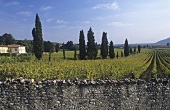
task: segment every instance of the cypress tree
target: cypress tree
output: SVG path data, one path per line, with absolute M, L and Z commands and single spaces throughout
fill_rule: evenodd
M 102 40 L 101 47 L 101 55 L 103 59 L 107 58 L 108 54 L 108 46 L 107 33 L 103 32 Z
M 128 40 L 126 38 L 124 46 L 124 54 L 125 58 L 127 56 L 129 56 L 129 51 Z
M 136 47 L 134 47 L 134 54 L 136 54 Z
M 122 50 L 121 53 L 121 57 L 123 57 L 124 56 Z
M 56 43 L 55 48 L 56 52 L 59 52 L 59 47 L 60 47 L 59 43 Z
M 75 46 L 74 53 L 74 60 L 78 59 L 77 58 L 76 54 L 77 56 L 77 50 Z
M 114 58 L 115 56 L 113 43 L 114 42 L 110 41 L 109 50 L 109 56 L 110 58 Z
M 117 50 L 117 54 L 116 57 L 118 58 L 119 57 L 118 52 Z
M 141 51 L 141 47 L 142 46 L 138 45 L 138 50 L 139 54 Z
M 79 42 L 79 51 L 80 59 L 83 60 L 85 59 L 86 55 L 85 43 L 84 34 L 83 30 L 80 31 Z
M 44 45 L 43 43 L 42 32 L 42 27 L 40 19 L 37 13 L 36 15 L 35 26 L 32 31 L 33 39 L 33 45 L 34 53 L 37 59 L 40 60 L 42 58 Z
M 131 47 L 129 51 L 132 55 L 133 52 Z
M 49 54 L 49 61 L 51 61 L 51 55 L 52 51 L 50 51 Z
M 88 42 L 87 43 L 87 48 L 88 46 L 87 51 L 87 57 L 90 59 L 95 59 L 97 56 L 97 50 L 94 37 L 94 33 L 91 28 L 90 26 L 90 28 L 87 35 Z
M 94 58 L 97 58 L 98 50 L 98 45 L 96 41 L 94 49 Z
M 63 44 L 63 58 L 65 59 L 66 58 L 65 53 L 64 42 Z

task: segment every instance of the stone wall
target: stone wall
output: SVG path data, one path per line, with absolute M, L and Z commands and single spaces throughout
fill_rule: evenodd
M 36 82 L 33 80 L 26 80 L 19 78 L 20 79 L 1 81 L 0 84 L 0 110 L 68 110 L 126 110 L 170 110 L 170 88 L 169 90 L 170 84 L 169 79 L 153 79 L 147 82 L 143 80 L 137 79 L 133 79 L 111 80 L 107 79 L 103 80 L 80 80 L 76 79 L 71 81 L 69 80 L 51 80 L 40 82 Z

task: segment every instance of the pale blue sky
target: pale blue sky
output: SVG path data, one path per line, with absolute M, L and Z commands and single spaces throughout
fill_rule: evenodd
M 43 35 L 44 40 L 47 40 L 55 42 L 66 42 L 71 39 L 73 42 L 78 43 L 79 34 L 80 30 L 84 29 L 85 39 L 87 42 L 87 32 L 91 26 L 95 36 L 95 40 L 99 43 L 101 43 L 102 32 L 104 31 L 108 33 L 108 41 L 113 40 L 114 44 L 124 43 L 126 37 L 130 43 L 152 43 L 165 38 L 170 37 L 170 0 L 109 0 L 0 0 L 0 35 L 3 35 L 4 33 L 8 33 L 12 34 L 15 39 L 32 39 L 31 31 L 35 24 L 35 16 L 37 12 L 42 23 Z

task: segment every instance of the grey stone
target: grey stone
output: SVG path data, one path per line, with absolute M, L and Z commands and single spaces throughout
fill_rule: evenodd
M 20 78 L 11 80 L 7 83 L 4 81 L 0 81 L 0 109 L 8 110 L 49 110 L 47 109 L 64 110 L 68 109 L 75 110 L 73 109 L 80 110 L 78 109 L 87 110 L 117 110 L 151 110 L 149 109 L 158 110 L 170 110 L 170 84 L 169 79 L 163 78 L 165 79 L 152 79 L 151 81 L 147 81 L 139 79 L 123 79 L 117 80 L 111 79 L 105 78 L 107 79 L 101 79 L 93 80 L 95 79 L 85 80 L 87 79 L 81 80 L 77 79 L 71 80 L 49 80 L 41 82 L 36 82 L 29 79 L 25 79 Z

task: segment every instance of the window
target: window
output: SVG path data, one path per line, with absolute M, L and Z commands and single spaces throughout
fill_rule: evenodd
M 15 48 L 15 51 L 17 51 L 17 48 Z

